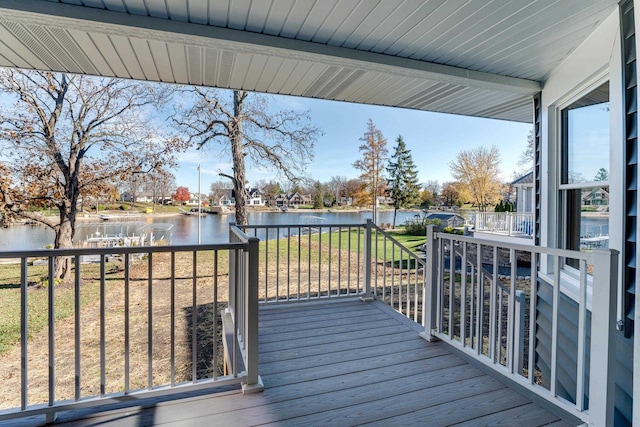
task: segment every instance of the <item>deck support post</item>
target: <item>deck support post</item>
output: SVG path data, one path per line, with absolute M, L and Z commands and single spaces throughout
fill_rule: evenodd
M 592 296 L 592 307 L 590 365 L 589 426 L 613 426 L 615 385 L 617 300 L 617 283 L 618 251 L 612 250 L 593 250 L 594 258 Z
M 363 293 L 359 299 L 365 302 L 370 302 L 375 299 L 372 293 L 371 288 L 372 243 L 372 220 L 368 218 L 365 227 L 364 252 L 364 268 L 363 281 L 364 279 L 363 288 Z
M 264 390 L 264 386 L 259 375 L 258 326 L 259 326 L 258 291 L 259 247 L 259 239 L 255 237 L 249 238 L 248 261 L 248 270 L 247 279 L 245 283 L 245 321 L 244 323 L 245 329 L 244 333 L 247 376 L 247 382 L 243 386 L 243 394 L 252 393 Z
M 419 335 L 427 341 L 436 341 L 439 339 L 434 336 L 438 323 L 436 306 L 440 303 L 437 300 L 438 258 L 438 246 L 435 235 L 436 227 L 432 225 L 427 226 L 426 257 L 426 268 L 423 295 L 423 304 L 422 302 L 425 331 Z

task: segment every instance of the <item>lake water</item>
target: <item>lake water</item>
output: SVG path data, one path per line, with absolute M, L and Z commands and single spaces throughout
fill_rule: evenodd
M 152 231 L 156 240 L 163 238 L 170 241 L 174 245 L 182 245 L 197 244 L 198 217 L 180 215 L 169 217 L 152 217 L 121 221 L 108 221 L 94 222 L 78 221 L 75 240 L 80 245 L 88 237 L 94 235 L 138 235 Z M 280 225 L 303 224 L 319 225 L 340 224 L 361 224 L 373 216 L 371 212 L 285 212 L 249 212 L 249 223 L 255 225 Z M 54 232 L 48 228 L 41 226 L 16 225 L 0 230 L 0 251 L 43 249 L 46 245 L 54 243 Z M 229 222 L 234 221 L 236 215 L 206 215 L 201 218 L 201 242 L 205 244 L 227 242 L 228 238 Z M 378 212 L 377 223 L 393 223 L 393 211 Z M 395 224 L 401 224 L 415 216 L 417 212 L 398 212 Z M 287 233 L 287 229 L 280 229 L 280 235 Z M 297 234 L 297 228 L 290 231 Z M 268 238 L 276 238 L 274 233 Z

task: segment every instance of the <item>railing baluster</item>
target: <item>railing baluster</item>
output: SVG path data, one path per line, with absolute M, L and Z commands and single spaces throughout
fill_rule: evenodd
M 149 253 L 148 260 L 148 313 L 147 338 L 148 342 L 147 345 L 148 359 L 147 374 L 148 378 L 147 383 L 147 387 L 150 391 L 153 386 L 153 291 L 152 287 L 153 275 L 153 253 Z
M 467 242 L 461 242 L 462 244 L 461 272 L 461 286 L 460 317 L 460 339 L 462 346 L 466 347 L 466 330 L 467 308 L 467 288 L 466 284 L 467 280 Z
M 489 356 L 494 364 L 496 360 L 496 305 L 498 281 L 498 255 L 497 246 L 493 246 L 493 262 L 490 291 L 490 303 L 489 310 L 490 314 L 489 323 Z
M 357 271 L 356 280 L 356 286 L 357 284 L 356 292 L 358 295 L 361 291 L 360 273 L 361 253 L 361 228 L 357 226 L 357 260 L 356 273 Z
M 477 353 L 479 355 L 483 354 L 484 340 L 484 333 L 483 329 L 484 317 L 484 277 L 482 259 L 482 244 L 478 243 L 477 246 L 477 252 L 476 256 L 477 266 L 477 301 L 476 318 L 477 316 L 476 327 Z
M 338 284 L 337 282 L 338 295 L 341 295 L 341 270 L 342 248 L 342 227 L 339 227 L 338 230 L 338 268 L 337 266 L 338 272 L 338 280 L 337 278 Z
M 322 261 L 322 228 L 320 225 L 318 228 L 319 232 L 318 233 L 318 293 L 317 295 L 319 299 L 321 296 L 321 283 Z M 311 239 L 311 234 L 310 237 Z
M 455 287 L 456 265 L 456 259 L 454 239 L 450 237 L 449 241 L 450 249 L 449 282 L 449 288 L 448 319 L 448 331 L 449 339 L 452 340 L 453 338 L 454 324 L 454 301 Z
M 279 278 L 280 262 L 280 227 L 276 227 L 276 264 L 275 268 L 276 278 L 276 301 L 280 300 L 279 286 L 280 282 Z M 286 299 L 288 300 L 288 294 Z
M 130 254 L 125 252 L 124 257 L 124 341 L 125 339 L 124 346 L 124 390 L 125 394 L 128 394 L 130 390 L 130 288 Z
M 382 298 L 385 302 L 387 289 L 386 290 L 387 278 L 387 262 L 388 264 L 387 255 L 387 238 L 386 234 L 383 234 L 383 279 Z
M 347 294 L 351 294 L 351 255 L 352 251 L 351 242 L 351 227 L 348 227 L 348 238 L 347 247 L 348 247 L 347 254 L 348 255 L 347 262 L 348 262 L 347 269 Z
M 418 262 L 417 262 L 414 257 L 413 262 L 414 260 L 414 269 L 413 267 L 414 275 L 414 322 L 418 323 L 418 303 L 419 299 L 418 290 L 419 281 L 418 268 Z M 413 253 L 409 253 L 410 256 Z
M 105 314 L 105 255 L 101 253 L 100 258 L 100 331 L 100 396 L 105 397 L 106 381 L 106 332 L 105 323 L 106 319 Z
M 507 350 L 508 368 L 513 374 L 516 366 L 515 361 L 515 357 L 520 357 L 514 353 L 515 347 L 515 330 L 514 326 L 515 321 L 516 295 L 517 265 L 517 254 L 515 249 L 511 248 L 510 251 L 511 268 L 510 291 L 508 301 L 507 330 Z
M 291 228 L 287 226 L 287 301 L 290 300 L 290 286 L 291 266 L 291 261 Z
M 48 405 L 53 406 L 55 402 L 55 319 L 55 302 L 54 297 L 55 291 L 54 267 L 55 269 L 54 257 L 49 256 L 48 259 L 48 327 L 49 365 L 49 394 Z M 53 419 L 47 419 L 47 422 L 53 422 Z
M 74 396 L 76 401 L 80 400 L 81 388 L 81 335 L 80 300 L 81 268 L 80 270 L 80 256 L 76 255 L 74 258 L 75 266 L 75 277 L 74 300 L 75 332 L 75 387 Z
M 266 228 L 265 231 L 265 269 L 264 267 L 265 273 L 265 302 L 269 302 L 268 283 L 268 273 L 270 269 L 269 268 L 268 261 L 269 239 L 269 228 Z M 231 286 L 231 284 L 228 285 Z M 277 302 L 277 297 L 276 300 Z
M 438 273 L 437 296 L 437 332 L 442 332 L 444 329 L 444 267 L 445 263 L 444 238 L 439 238 L 438 241 L 439 248 L 438 251 L 439 256 L 438 259 Z
M 580 260 L 580 278 L 578 302 L 578 326 L 577 359 L 576 392 L 576 408 L 579 412 L 584 410 L 584 390 L 585 368 L 586 327 L 587 297 L 587 262 L 584 260 Z
M 328 228 L 328 279 L 327 277 L 328 284 L 327 289 L 328 287 L 328 297 L 332 297 L 331 284 L 331 276 L 332 268 L 331 270 L 332 252 L 332 228 L 330 225 Z
M 175 310 L 175 252 L 171 252 L 170 261 L 170 332 L 170 383 L 173 388 L 175 384 Z M 216 343 L 215 334 L 214 336 L 213 342 Z M 214 318 L 214 325 L 216 324 Z
M 298 268 L 297 289 L 297 295 L 298 293 L 297 300 L 299 301 L 301 297 L 300 298 L 301 288 L 301 257 L 302 259 L 301 250 L 301 227 L 298 227 Z
M 192 353 L 192 358 L 191 362 L 192 366 L 192 382 L 195 384 L 197 380 L 197 368 L 198 336 L 197 319 L 198 314 L 197 299 L 197 251 L 192 251 L 192 299 L 191 334 L 192 341 L 191 345 Z
M 213 347 L 213 379 L 216 380 L 218 376 L 217 372 L 218 362 L 218 352 L 217 348 L 218 334 L 218 269 L 218 250 L 214 250 L 214 274 L 213 305 L 213 337 L 212 341 Z
M 557 255 L 553 257 L 554 265 L 553 301 L 552 308 L 552 322 L 551 327 L 552 331 L 551 354 L 551 366 L 550 393 L 554 398 L 557 394 L 556 390 L 557 368 L 557 352 L 558 330 L 559 299 L 560 297 L 560 282 L 561 258 Z
M 307 262 L 308 277 L 307 292 L 307 299 L 311 299 L 311 228 L 307 226 L 308 253 Z
M 530 296 L 529 323 L 528 374 L 528 379 L 530 384 L 534 384 L 535 380 L 534 369 L 535 371 L 535 342 L 537 322 L 537 276 L 538 256 L 535 252 L 531 252 L 531 285 Z
M 477 346 L 477 337 L 475 334 L 475 323 L 477 320 L 474 315 L 475 305 L 476 273 L 476 269 L 472 264 L 470 267 L 470 287 L 469 294 L 470 298 L 469 303 L 469 348 L 475 348 L 474 345 Z
M 28 320 L 28 281 L 27 258 L 22 256 L 21 261 L 21 311 L 20 309 L 21 317 L 21 409 L 25 410 L 28 403 Z
M 395 274 L 395 245 L 392 245 L 391 252 L 391 274 L 390 303 L 391 307 L 393 307 L 394 301 L 394 296 Z

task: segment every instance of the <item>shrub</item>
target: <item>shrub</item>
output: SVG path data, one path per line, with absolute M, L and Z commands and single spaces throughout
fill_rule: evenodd
M 444 233 L 460 235 L 464 235 L 464 231 L 456 228 L 450 227 L 445 227 L 443 230 Z
M 406 221 L 404 226 L 405 228 L 405 234 L 410 235 L 422 236 L 426 235 L 426 230 L 428 225 L 434 225 L 439 226 L 441 225 L 441 221 L 437 219 L 433 220 L 423 217 L 421 218 L 411 219 Z

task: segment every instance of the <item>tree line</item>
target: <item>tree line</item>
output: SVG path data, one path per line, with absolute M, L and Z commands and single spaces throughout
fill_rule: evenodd
M 312 193 L 315 208 L 333 204 L 350 197 L 355 205 L 372 207 L 375 221 L 379 197 L 388 197 L 395 211 L 411 206 L 452 205 L 471 199 L 482 210 L 493 202 L 499 158 L 496 148 L 462 153 L 449 165 L 457 181 L 440 186 L 435 180 L 419 185 L 417 168 L 402 136 L 398 135 L 390 155 L 385 137 L 370 119 L 360 142 L 361 158 L 352 163 L 361 175 L 353 179 L 335 175 L 327 184 L 305 178 L 305 167 L 313 158 L 314 143 L 323 133 L 312 122 L 308 111 L 276 110 L 270 106 L 270 97 L 241 91 L 221 91 L 207 88 L 163 85 L 134 81 L 35 71 L 0 69 L 0 92 L 6 101 L 0 107 L 0 225 L 17 216 L 42 223 L 55 232 L 54 248 L 72 248 L 78 211 L 88 203 L 98 206 L 103 198 L 111 199 L 120 191 L 128 191 L 133 201 L 141 190 L 162 197 L 176 185 L 172 170 L 182 154 L 191 147 L 207 151 L 208 156 L 232 162 L 232 172 L 218 171 L 222 183 L 215 183 L 215 187 L 235 190 L 236 223 L 247 224 L 246 163 L 277 171 L 283 185 L 274 180 L 256 183 L 266 196 L 285 190 Z M 64 278 L 70 276 L 71 266 L 69 259 L 58 259 L 54 276 Z M 41 209 L 57 210 L 56 216 L 43 216 Z

